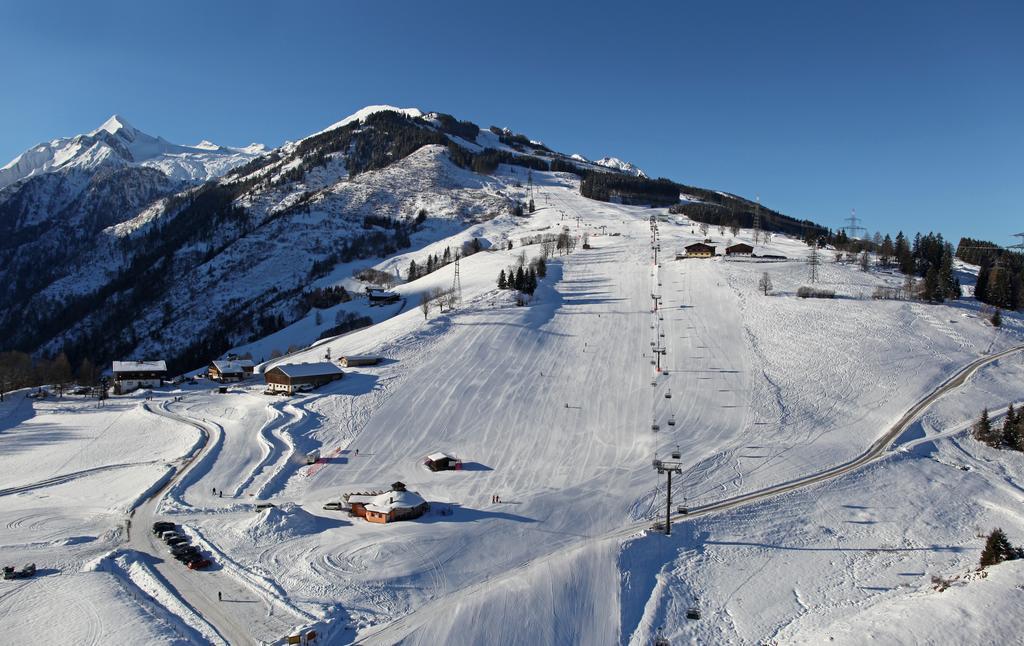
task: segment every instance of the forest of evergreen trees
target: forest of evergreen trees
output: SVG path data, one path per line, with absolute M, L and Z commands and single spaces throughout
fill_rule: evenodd
M 669 208 L 670 213 L 684 215 L 692 220 L 712 226 L 752 228 L 756 213 L 760 214 L 761 230 L 780 233 L 803 238 L 824 238 L 830 235 L 829 229 L 809 220 L 798 220 L 738 197 L 684 185 L 678 185 L 681 192 L 701 200 L 701 202 L 682 202 Z
M 991 447 L 1016 451 L 1024 451 L 1024 410 L 1018 412 L 1011 403 L 1008 407 L 1006 415 L 1001 425 L 994 424 L 991 420 L 987 409 L 983 410 L 979 420 L 973 425 L 973 432 L 975 439 L 986 444 Z
M 974 296 L 980 301 L 1003 309 L 1018 310 L 1024 307 L 1024 254 L 1016 253 L 1000 248 L 991 242 L 961 237 L 955 256 L 966 262 L 980 266 Z
M 437 113 L 436 118 L 440 122 L 442 131 L 462 138 L 470 142 L 474 142 L 479 132 L 479 126 L 469 121 L 460 121 L 456 119 L 451 115 L 442 113 Z
M 521 265 L 517 267 L 511 267 L 507 270 L 501 270 L 497 280 L 497 288 L 504 290 L 516 290 L 524 294 L 532 296 L 538 285 L 538 281 L 546 276 L 546 262 L 543 257 L 539 257 L 527 266 Z
M 456 258 L 468 257 L 482 250 L 482 244 L 479 238 L 474 237 L 453 254 L 450 246 L 446 246 L 442 254 L 430 254 L 424 262 L 416 263 L 415 259 L 411 259 L 406 274 L 406 280 L 410 282 L 417 279 L 430 274 L 454 262 Z
M 616 173 L 597 172 L 586 172 L 581 182 L 580 192 L 583 197 L 609 202 L 616 198 L 625 204 L 649 205 L 675 205 L 679 200 L 679 185 L 664 178 L 652 179 Z

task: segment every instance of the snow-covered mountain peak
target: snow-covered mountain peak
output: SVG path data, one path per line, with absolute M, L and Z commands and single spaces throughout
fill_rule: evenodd
M 0 190 L 26 178 L 44 173 L 69 170 L 93 172 L 101 168 L 121 168 L 129 166 L 146 166 L 158 169 L 174 180 L 204 181 L 217 177 L 265 152 L 264 145 L 254 144 L 241 148 L 230 148 L 205 140 L 196 146 L 185 146 L 171 143 L 161 137 L 150 135 L 137 129 L 121 116 L 115 113 L 98 128 L 88 133 L 42 143 L 26 151 L 0 169 Z
M 360 121 L 373 114 L 379 112 L 391 111 L 403 114 L 412 117 L 421 117 L 424 113 L 420 110 L 416 108 L 400 108 L 388 105 L 372 105 L 363 108 L 343 119 L 322 130 L 318 134 L 342 127 L 356 121 Z
M 132 135 L 138 131 L 132 126 L 122 117 L 118 114 L 114 114 L 98 128 L 90 133 L 93 137 L 104 131 L 110 134 L 116 134 L 120 131 L 124 131 L 127 134 Z
M 640 177 L 647 177 L 646 173 L 631 163 L 614 157 L 607 157 L 607 156 L 595 162 L 596 164 Z

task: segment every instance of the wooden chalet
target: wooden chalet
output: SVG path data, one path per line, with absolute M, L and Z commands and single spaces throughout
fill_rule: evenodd
M 687 258 L 709 258 L 715 255 L 716 247 L 701 242 L 697 242 L 686 246 L 685 248 Z
M 254 370 L 254 364 L 252 360 L 246 359 L 237 359 L 233 360 L 221 360 L 213 361 L 208 367 L 208 374 L 210 379 L 223 382 L 240 381 L 245 378 L 252 375 Z
M 351 515 L 364 518 L 369 522 L 384 523 L 415 519 L 423 515 L 429 508 L 429 504 L 417 493 L 408 491 L 403 482 L 396 482 L 391 485 L 391 491 L 343 494 L 343 498 Z
M 397 302 L 400 300 L 400 295 L 394 292 L 368 287 L 366 290 L 367 297 L 371 306 L 376 305 L 384 305 Z
M 167 372 L 166 363 L 163 359 L 155 361 L 113 361 L 112 366 L 115 394 L 124 394 L 140 388 L 152 388 L 162 386 Z
M 330 362 L 317 362 L 314 363 L 280 364 L 268 370 L 264 374 L 265 381 L 270 392 L 283 392 L 289 394 L 293 394 L 303 386 L 315 388 L 343 377 L 344 373 L 339 367 Z
M 455 470 L 461 470 L 462 466 L 461 460 L 449 454 L 442 452 L 435 452 L 425 457 L 423 464 L 432 471 Z
M 725 252 L 726 256 L 751 256 L 753 252 L 753 246 L 743 243 L 737 243 L 730 246 L 726 247 Z

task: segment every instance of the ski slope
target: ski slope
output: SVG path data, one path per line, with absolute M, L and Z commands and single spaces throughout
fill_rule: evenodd
M 290 628 L 314 627 L 335 643 L 616 643 L 647 643 L 659 629 L 681 640 L 754 643 L 773 638 L 791 641 L 832 628 L 801 613 L 801 599 L 820 616 L 846 622 L 845 608 L 874 597 L 851 586 L 846 566 L 827 551 L 800 558 L 765 547 L 812 530 L 861 518 L 836 491 L 865 490 L 873 506 L 901 482 L 921 483 L 906 453 L 823 485 L 677 526 L 674 537 L 607 536 L 655 517 L 664 508 L 664 485 L 650 461 L 678 446 L 685 465 L 672 497 L 694 507 L 797 479 L 853 460 L 953 372 L 983 355 L 1021 343 L 1016 315 L 997 333 L 980 317 L 973 301 L 941 306 L 870 299 L 875 285 L 899 285 L 901 277 L 833 262 L 826 251 L 820 285 L 838 292 L 835 300 L 798 300 L 795 288 L 807 283 L 804 244 L 777 236 L 762 251 L 790 257 L 784 261 L 674 259 L 675 251 L 704 236 L 685 218 L 659 222 L 660 264 L 653 262 L 651 216 L 661 211 L 585 200 L 571 176 L 535 172 L 537 211 L 530 219 L 504 216 L 472 225 L 472 235 L 492 242 L 493 249 L 461 260 L 462 304 L 456 312 L 419 311 L 419 294 L 452 284 L 453 265 L 397 288 L 409 305 L 369 328 L 324 341 L 285 359 L 302 362 L 371 352 L 388 358 L 379 366 L 358 368 L 316 392 L 287 399 L 262 395 L 261 383 L 247 382 L 218 395 L 205 385 L 153 393 L 165 409 L 211 428 L 209 446 L 187 473 L 154 501 L 154 513 L 180 523 L 220 564 L 210 572 L 188 572 L 183 596 L 195 612 L 172 610 L 162 635 L 246 632 L 252 640 L 279 641 Z M 126 459 L 82 458 L 75 470 L 172 458 L 188 454 L 197 432 L 141 409 L 139 394 L 116 399 L 105 420 L 123 410 L 147 430 Z M 418 521 L 379 526 L 320 508 L 345 492 L 385 488 L 398 479 L 430 501 L 434 509 Z M 559 232 L 564 225 L 574 235 L 589 234 L 592 248 L 553 258 L 531 305 L 518 308 L 494 286 L 499 271 L 541 254 L 540 245 L 520 245 L 524 236 Z M 16 472 L 61 450 L 72 414 L 38 409 L 0 417 L 0 443 L 31 436 L 36 426 L 52 426 L 53 437 L 2 456 Z M 879 518 L 850 528 L 861 546 L 889 548 L 897 532 L 926 532 L 903 524 L 942 522 L 899 509 L 883 519 L 893 530 L 876 531 Z M 136 584 L 146 579 L 132 563 L 162 558 L 159 545 L 134 542 L 111 572 Z M 464 231 L 378 263 L 398 267 L 467 238 Z M 975 416 L 974 402 L 943 399 L 939 431 Z M 460 456 L 466 469 L 433 474 L 421 466 L 422 457 L 439 449 Z M 5 511 L 51 490 L 45 474 L 13 480 L 12 487 L 42 482 L 40 489 L 0 497 Z M 1013 363 L 1007 359 L 981 371 L 994 399 L 1007 396 L 1013 382 L 991 376 Z M 693 626 L 683 616 L 694 595 L 716 608 L 713 620 Z M 114 486 L 122 499 L 135 500 L 160 474 Z M 301 321 L 277 334 L 276 344 L 308 336 L 310 323 Z M 212 590 L 224 588 L 247 602 L 213 607 Z M 965 550 L 954 559 L 925 561 L 945 573 L 970 561 Z M 963 517 L 957 517 L 948 539 L 966 547 Z M 776 289 L 768 297 L 756 290 L 761 273 L 769 271 Z M 303 455 L 316 447 L 325 458 L 314 470 L 304 465 Z M 5 535 L 0 552 L 6 558 L 24 555 Z M 982 478 L 969 490 L 972 496 L 990 490 L 993 480 Z M 267 499 L 279 508 L 255 515 L 253 503 Z M 709 233 L 719 248 L 735 240 L 723 231 Z M 655 371 L 653 347 L 665 347 L 661 373 Z M 158 598 L 178 598 L 168 577 Z M 801 571 L 816 582 L 813 589 L 793 582 Z M 508 195 L 523 197 L 512 176 L 506 175 Z M 938 481 L 951 476 L 944 467 L 931 475 Z

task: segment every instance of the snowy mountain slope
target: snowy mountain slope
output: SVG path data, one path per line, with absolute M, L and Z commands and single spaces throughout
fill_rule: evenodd
M 613 169 L 624 173 L 640 177 L 648 177 L 642 170 L 631 163 L 614 157 L 604 157 L 594 163 L 600 166 Z
M 216 177 L 264 152 L 264 146 L 255 143 L 243 148 L 228 148 L 205 141 L 196 146 L 181 146 L 145 133 L 132 126 L 121 116 L 115 114 L 97 129 L 89 133 L 42 143 L 26 151 L 0 169 L 0 190 L 26 178 L 49 172 L 72 169 L 93 172 L 100 168 L 116 168 L 133 165 L 156 168 L 173 179 L 183 181 L 204 181 Z
M 371 115 L 376 113 L 388 111 L 406 115 L 412 117 L 419 117 L 424 115 L 418 108 L 399 108 L 388 105 L 372 105 L 361 109 L 315 134 L 319 134 L 348 125 L 352 123 L 364 120 Z
M 296 451 L 347 449 L 347 456 L 310 478 L 297 475 L 265 495 L 314 506 L 338 494 L 398 478 L 440 505 L 456 503 L 455 517 L 383 530 L 359 522 L 265 548 L 259 555 L 222 532 L 222 545 L 247 568 L 265 573 L 288 563 L 311 563 L 288 571 L 282 585 L 306 599 L 314 582 L 344 580 L 320 593 L 360 612 L 352 623 L 365 629 L 370 643 L 482 642 L 518 633 L 514 626 L 530 623 L 543 643 L 565 643 L 610 629 L 634 633 L 628 617 L 643 617 L 643 608 L 623 610 L 623 624 L 606 609 L 619 605 L 616 568 L 634 568 L 628 560 L 620 565 L 591 540 L 634 519 L 651 517 L 663 503 L 649 459 L 678 443 L 684 446 L 688 467 L 676 483 L 676 500 L 707 501 L 783 480 L 849 458 L 910 404 L 941 380 L 946 367 L 977 355 L 991 332 L 974 317 L 941 326 L 929 306 L 854 300 L 865 277 L 853 267 L 832 264 L 823 280 L 851 297 L 850 303 L 797 300 L 787 286 L 806 270 L 801 263 L 672 261 L 655 279 L 647 256 L 647 209 L 590 203 L 566 189 L 540 192 L 544 208 L 528 225 L 541 228 L 560 224 L 558 209 L 586 213 L 587 223 L 623 235 L 591 238 L 595 248 L 552 265 L 553 288 L 528 309 L 511 308 L 493 295 L 493 275 L 515 261 L 516 250 L 477 254 L 462 263 L 464 293 L 477 295 L 461 313 L 424 319 L 416 310 L 293 356 L 290 362 L 377 351 L 393 360 L 387 367 L 355 370 L 350 377 L 297 404 L 306 419 L 290 433 Z M 649 293 L 657 284 L 665 295 L 665 330 L 671 374 L 651 389 Z M 840 348 L 818 371 L 792 371 L 782 381 L 772 365 L 822 356 L 837 339 L 887 338 L 876 353 L 893 361 L 866 361 L 863 352 Z M 485 467 L 454 475 L 428 473 L 417 465 L 419 455 L 445 449 Z M 758 297 L 758 316 L 741 299 L 755 295 L 756 276 L 767 267 L 783 290 L 776 298 Z M 451 283 L 450 270 L 402 286 L 404 295 Z M 488 237 L 525 235 L 496 220 L 481 225 Z M 809 308 L 780 328 L 769 321 L 790 307 Z M 369 627 L 412 610 L 417 613 L 378 634 Z M 215 536 L 221 517 L 192 518 L 208 536 Z M 684 223 L 665 242 L 682 243 L 698 238 Z M 799 254 L 802 243 L 777 237 L 776 250 Z M 536 559 L 538 565 L 516 574 L 518 564 Z M 508 504 L 487 503 L 490 493 L 499 493 Z M 563 625 L 551 626 L 551 602 Z M 200 506 L 204 491 L 197 487 L 191 504 Z M 276 468 L 287 469 L 286 453 L 279 455 Z M 674 556 L 658 552 L 657 568 Z M 906 367 L 926 351 L 930 360 Z M 534 180 L 543 187 L 549 177 L 538 172 Z M 739 636 L 767 634 L 761 626 Z M 504 612 L 513 593 L 516 612 Z M 662 430 L 652 434 L 649 422 L 658 421 Z
M 1021 342 L 1020 316 L 1011 313 L 996 333 L 971 301 L 946 305 L 871 300 L 873 286 L 899 284 L 901 277 L 830 262 L 821 267 L 821 284 L 840 293 L 835 300 L 801 300 L 792 293 L 806 278 L 803 242 L 776 235 L 768 248 L 792 261 L 651 260 L 650 209 L 585 200 L 572 174 L 533 172 L 537 212 L 531 217 L 429 218 L 405 249 L 336 265 L 309 285 L 349 284 L 352 265 L 390 270 L 473 236 L 498 243 L 459 262 L 464 304 L 455 312 L 418 311 L 418 295 L 453 284 L 453 265 L 395 287 L 406 300 L 370 327 L 297 351 L 289 362 L 374 352 L 388 359 L 379 366 L 348 369 L 344 379 L 293 399 L 266 396 L 258 379 L 218 393 L 207 383 L 117 397 L 109 411 L 68 397 L 51 405 L 19 397 L 25 408 L 0 407 L 1 435 L 25 441 L 3 457 L 7 469 L 27 472 L 37 459 L 55 473 L 74 443 L 47 457 L 86 413 L 145 438 L 124 457 L 133 463 L 170 459 L 183 447 L 162 428 L 150 430 L 140 405 L 148 395 L 216 430 L 209 459 L 158 506 L 164 518 L 183 524 L 219 565 L 190 579 L 204 590 L 228 590 L 234 603 L 219 604 L 188 588 L 114 600 L 132 618 L 154 600 L 190 626 L 182 601 L 212 622 L 227 621 L 255 641 L 272 641 L 299 625 L 316 629 L 327 643 L 650 643 L 659 629 L 675 643 L 818 642 L 883 616 L 887 603 L 927 596 L 930 574 L 961 575 L 976 559 L 977 529 L 998 522 L 1018 541 L 1020 470 L 999 455 L 949 435 L 986 404 L 994 408 L 1019 391 L 1020 357 L 995 363 L 930 411 L 902 451 L 834 481 L 720 514 L 675 524 L 672 539 L 637 532 L 664 507 L 664 479 L 651 468 L 651 458 L 679 446 L 685 471 L 674 479 L 674 501 L 709 502 L 835 465 L 858 453 L 951 370 L 985 353 Z M 522 200 L 523 168 L 504 166 L 486 176 L 455 166 L 437 147 L 423 146 L 394 164 L 335 182 L 318 175 L 308 209 L 272 212 L 258 203 L 268 190 L 252 191 L 253 209 L 267 219 L 243 245 L 229 244 L 232 264 L 203 263 L 187 273 L 200 290 L 170 317 L 220 316 L 228 306 L 215 285 L 289 281 L 290 264 L 263 260 L 271 252 L 286 258 L 316 257 L 315 240 L 332 247 L 331 227 L 348 227 L 345 217 L 320 205 L 335 198 L 361 202 L 385 177 L 394 191 L 423 174 L 484 195 Z M 0 551 L 20 559 L 32 544 L 75 537 L 73 495 L 35 523 L 53 490 L 43 487 L 29 495 L 0 497 L 0 509 L 21 521 Z M 399 479 L 432 503 L 432 512 L 417 521 L 381 526 L 321 508 L 344 492 L 384 487 Z M 527 238 L 568 228 L 572 235 L 590 234 L 591 249 L 553 257 L 533 303 L 522 308 L 494 287 L 497 273 L 543 252 Z M 307 344 L 320 330 L 311 311 L 291 325 L 236 350 Z M 68 575 L 58 560 L 61 586 L 87 600 L 105 600 L 124 581 L 108 571 L 92 573 L 103 585 Z M 119 503 L 149 484 L 141 478 L 109 483 L 108 512 L 89 511 L 112 526 L 123 516 Z M 684 216 L 660 225 L 663 250 L 672 250 L 703 237 Z M 422 456 L 441 449 L 464 459 L 463 471 L 432 474 L 421 465 Z M 20 592 L 36 603 L 20 605 L 37 622 L 59 603 L 41 587 Z M 73 627 L 75 638 L 107 629 L 104 617 L 85 617 Z M 253 518 L 253 501 L 271 500 L 279 511 L 265 523 Z M 651 343 L 664 343 L 669 374 L 654 371 Z M 112 463 L 118 451 L 88 451 L 85 467 Z M 777 287 L 769 297 L 757 292 L 757 279 L 767 270 Z M 142 641 L 155 629 L 132 624 L 121 637 Z M 696 596 L 706 618 L 694 623 L 684 617 Z M 972 643 L 969 628 L 952 627 L 951 643 Z M 316 447 L 326 459 L 308 468 L 301 457 Z M 328 321 L 338 308 L 368 308 L 357 300 L 320 311 Z M 650 310 L 655 290 L 664 296 L 660 316 Z M 155 557 L 133 551 L 136 563 L 155 563 Z M 276 205 L 292 191 L 267 199 Z
M 30 175 L 0 192 L 0 228 L 13 234 L 14 245 L 0 249 L 8 267 L 2 294 L 8 315 L 0 314 L 0 331 L 8 331 L 11 346 L 46 352 L 69 349 L 77 362 L 86 352 L 103 358 L 147 351 L 200 362 L 226 345 L 265 335 L 276 320 L 292 321 L 301 314 L 301 290 L 331 266 L 376 254 L 393 254 L 425 217 L 469 223 L 511 212 L 525 199 L 521 175 L 494 176 L 500 163 L 546 164 L 557 155 L 509 130 L 483 130 L 444 114 L 372 105 L 317 133 L 259 156 L 246 149 L 247 164 L 233 152 L 205 145 L 188 150 L 142 133 L 117 116 L 89 135 L 54 142 L 12 164 L 8 170 Z M 198 185 L 175 181 L 174 176 L 194 177 L 192 170 L 180 170 L 195 154 L 224 162 L 223 166 L 204 165 L 208 172 L 226 172 L 221 178 Z M 214 305 L 221 318 L 213 319 L 186 306 L 197 298 Z M 34 326 L 21 326 L 10 313 L 27 306 L 38 320 Z M 120 184 L 120 192 L 96 186 L 107 178 Z M 132 289 L 146 275 L 146 290 Z

